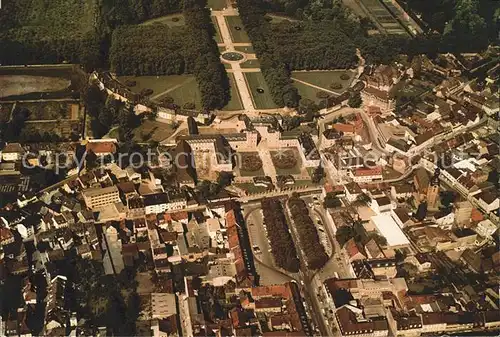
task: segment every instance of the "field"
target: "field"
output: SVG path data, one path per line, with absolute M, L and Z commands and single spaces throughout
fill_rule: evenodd
M 235 50 L 240 52 L 252 54 L 255 53 L 253 46 L 235 46 Z
M 122 76 L 118 77 L 119 81 L 124 84 L 127 80 L 131 80 L 136 81 L 136 85 L 128 88 L 133 92 L 140 93 L 144 89 L 152 89 L 153 93 L 150 98 L 153 100 L 160 100 L 162 96 L 166 95 L 165 91 L 166 92 L 191 80 L 194 77 L 187 75 L 171 75 L 167 76 L 140 76 L 136 77 L 132 76 Z
M 86 80 L 84 75 L 79 71 L 77 67 L 69 66 L 46 66 L 42 67 L 18 67 L 0 68 L 0 100 L 14 101 L 25 100 L 70 98 L 74 96 L 78 97 L 78 91 L 84 85 Z
M 228 73 L 228 75 L 230 82 L 230 92 L 231 98 L 227 105 L 221 110 L 229 111 L 238 110 L 242 110 L 243 108 L 239 94 L 238 90 L 237 90 L 234 76 L 232 73 Z
M 244 73 L 245 77 L 251 93 L 256 109 L 272 109 L 278 107 L 273 101 L 271 96 L 270 91 L 264 78 L 261 72 L 253 72 L 249 73 Z M 258 93 L 257 90 L 259 87 L 265 91 L 262 93 Z
M 221 10 L 227 7 L 227 3 L 226 0 L 208 0 L 207 3 L 207 7 L 212 9 L 213 10 Z
M 195 79 L 192 75 L 191 78 L 182 84 L 166 94 L 170 96 L 174 99 L 174 102 L 182 107 L 186 103 L 195 103 L 195 109 L 202 109 L 201 102 L 201 94 Z
M 223 42 L 222 37 L 220 31 L 219 24 L 218 26 L 217 20 L 215 16 L 211 16 L 211 19 L 215 29 L 216 33 L 215 37 L 214 37 L 216 42 L 218 43 L 222 43 Z
M 173 15 L 169 15 L 149 20 L 145 21 L 140 25 L 166 25 L 169 27 L 184 26 L 185 24 L 185 19 L 183 15 L 181 14 L 171 14 Z
M 240 67 L 243 68 L 260 68 L 260 62 L 256 59 L 254 60 L 248 60 L 240 64 Z
M 334 70 L 332 71 L 306 71 L 292 72 L 292 78 L 296 79 L 324 88 L 328 90 L 333 91 L 339 94 L 345 91 L 350 85 L 354 77 L 354 72 L 350 71 L 342 71 Z M 342 85 L 342 89 L 333 89 L 329 87 L 333 82 L 337 82 Z M 349 74 L 349 79 L 345 80 L 340 78 L 342 74 Z
M 250 40 L 245 30 L 241 20 L 239 16 L 225 16 L 225 19 L 227 23 L 231 36 L 232 41 L 236 43 L 248 43 L 251 41 Z M 237 27 L 241 28 L 238 31 Z
M 317 97 L 316 94 L 322 90 L 307 85 L 296 81 L 294 81 L 294 85 L 298 90 L 301 97 L 309 99 L 313 101 L 317 104 L 321 102 L 323 99 Z

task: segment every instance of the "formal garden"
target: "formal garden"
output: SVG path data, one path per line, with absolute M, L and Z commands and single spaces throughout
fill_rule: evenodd
M 297 149 L 293 148 L 288 148 L 277 151 L 270 151 L 272 161 L 278 175 L 293 175 L 300 174 L 301 170 L 301 165 L 300 156 Z
M 258 152 L 238 152 L 238 165 L 240 176 L 246 177 L 253 176 L 264 176 L 263 164 Z

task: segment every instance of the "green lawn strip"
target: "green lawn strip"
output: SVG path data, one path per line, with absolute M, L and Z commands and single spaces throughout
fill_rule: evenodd
M 232 73 L 228 73 L 228 75 L 230 83 L 230 92 L 231 98 L 227 105 L 221 110 L 227 111 L 240 110 L 244 109 L 243 108 L 243 107 L 238 90 L 236 84 L 234 76 Z
M 207 7 L 212 9 L 213 10 L 222 10 L 227 7 L 227 3 L 226 0 L 208 0 L 207 3 Z
M 250 40 L 245 30 L 242 22 L 240 17 L 238 16 L 225 16 L 225 19 L 229 29 L 231 36 L 232 41 L 236 43 L 248 43 L 251 41 Z M 236 27 L 239 27 L 240 29 L 236 29 Z
M 300 80 L 338 93 L 341 93 L 347 89 L 350 85 L 354 77 L 354 72 L 350 71 L 336 70 L 331 71 L 302 71 L 292 72 L 292 78 Z M 337 82 L 342 85 L 342 89 L 333 89 L 329 87 L 333 82 Z M 345 73 L 349 75 L 349 79 L 343 80 L 339 77 Z
M 255 53 L 253 46 L 234 46 L 235 50 L 240 52 L 252 54 Z
M 248 86 L 254 101 L 255 107 L 258 109 L 271 109 L 279 107 L 274 103 L 270 94 L 270 91 L 264 78 L 261 72 L 253 72 L 251 73 L 244 73 Z M 261 88 L 265 91 L 262 93 L 258 93 L 256 88 Z
M 141 23 L 141 25 L 148 25 L 161 24 L 166 25 L 170 27 L 184 26 L 185 24 L 185 19 L 183 15 L 181 14 L 172 14 L 170 15 L 164 16 L 145 21 L 145 22 Z
M 252 60 L 248 60 L 240 64 L 240 67 L 243 68 L 260 68 L 260 62 L 256 59 Z
M 217 18 L 215 16 L 211 16 L 211 19 L 215 28 L 216 34 L 214 37 L 216 42 L 218 43 L 222 43 L 223 42 L 222 37 L 221 35 L 219 26 L 217 22 Z
M 189 75 L 169 75 L 167 76 L 121 76 L 117 78 L 121 83 L 125 85 L 126 81 L 129 80 L 136 81 L 136 85 L 128 88 L 133 92 L 140 93 L 144 89 L 152 89 L 153 91 L 152 97 L 159 94 L 185 82 L 188 79 L 193 77 Z

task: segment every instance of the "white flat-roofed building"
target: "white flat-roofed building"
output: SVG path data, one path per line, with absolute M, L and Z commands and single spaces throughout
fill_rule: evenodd
M 119 189 L 115 186 L 109 186 L 111 187 L 100 188 L 102 187 L 88 189 L 83 191 L 82 194 L 84 198 L 86 204 L 88 208 L 93 209 L 97 207 L 100 207 L 115 203 L 120 202 Z
M 169 293 L 151 293 L 151 315 L 153 319 L 164 319 L 173 315 L 177 315 L 176 300 L 176 295 Z
M 386 212 L 372 217 L 371 219 L 382 236 L 383 235 L 386 239 L 389 247 L 395 247 L 408 246 L 410 243 L 406 236 L 398 225 L 394 218 L 392 217 L 391 212 Z

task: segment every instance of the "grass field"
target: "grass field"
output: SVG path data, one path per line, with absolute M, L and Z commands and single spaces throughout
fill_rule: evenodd
M 71 98 L 76 95 L 80 88 L 86 83 L 86 79 L 82 72 L 78 71 L 76 67 L 70 65 L 66 66 L 19 67 L 0 68 L 0 100 L 18 101 L 23 100 Z
M 298 20 L 291 18 L 283 16 L 268 14 L 265 16 L 270 19 L 272 24 L 278 24 L 284 21 L 298 21 Z
M 211 16 L 211 19 L 214 26 L 216 32 L 215 39 L 216 43 L 222 43 L 223 41 L 221 35 L 219 26 L 217 22 L 217 20 L 215 16 Z
M 248 60 L 240 64 L 240 67 L 243 68 L 260 68 L 260 64 L 259 60 L 255 59 L 256 60 Z
M 137 93 L 144 89 L 152 89 L 153 93 L 150 97 L 154 97 L 179 85 L 181 85 L 192 78 L 192 76 L 186 75 L 171 75 L 169 76 L 140 76 L 136 77 L 132 76 L 122 76 L 118 77 L 119 81 L 124 84 L 128 80 L 132 80 L 136 81 L 136 85 L 128 88 L 133 91 Z
M 171 15 L 164 16 L 146 21 L 141 24 L 142 25 L 155 25 L 159 24 L 162 25 L 166 25 L 170 27 L 183 26 L 185 25 L 185 19 L 183 15 L 181 14 L 173 14 Z
M 213 10 L 221 10 L 227 7 L 227 3 L 226 0 L 208 0 L 207 3 L 207 7 L 212 9 Z
M 255 53 L 253 46 L 236 46 L 234 47 L 236 51 L 240 51 L 240 52 L 252 54 Z
M 170 96 L 174 99 L 174 103 L 175 103 L 182 107 L 186 103 L 195 103 L 195 109 L 202 109 L 201 102 L 201 94 L 195 79 L 194 76 L 190 76 L 191 78 L 178 87 L 174 89 L 166 94 Z
M 245 30 L 242 22 L 239 16 L 225 16 L 225 19 L 229 29 L 231 36 L 232 41 L 236 43 L 248 43 L 251 41 L 250 40 Z M 240 29 L 236 29 L 236 27 L 239 27 Z
M 292 72 L 291 78 L 300 80 L 326 89 L 340 94 L 346 90 L 350 85 L 355 75 L 353 71 L 343 71 L 334 70 L 330 71 L 308 71 Z M 331 89 L 329 85 L 336 81 L 342 85 L 342 89 Z M 340 77 L 344 73 L 349 75 L 349 79 L 343 81 Z
M 250 73 L 244 73 L 245 77 L 251 93 L 256 109 L 272 109 L 278 107 L 273 101 L 271 96 L 270 91 L 264 78 L 261 72 L 254 72 Z M 258 93 L 256 88 L 262 88 L 264 91 L 264 93 Z
M 228 73 L 228 75 L 230 82 L 230 92 L 231 98 L 229 102 L 222 110 L 226 111 L 241 110 L 243 109 L 242 103 L 236 85 L 234 76 L 232 73 Z
M 315 95 L 322 90 L 318 89 L 296 81 L 294 81 L 294 85 L 298 90 L 301 97 L 309 99 L 315 102 L 315 103 L 319 103 L 322 99 L 319 98 Z

